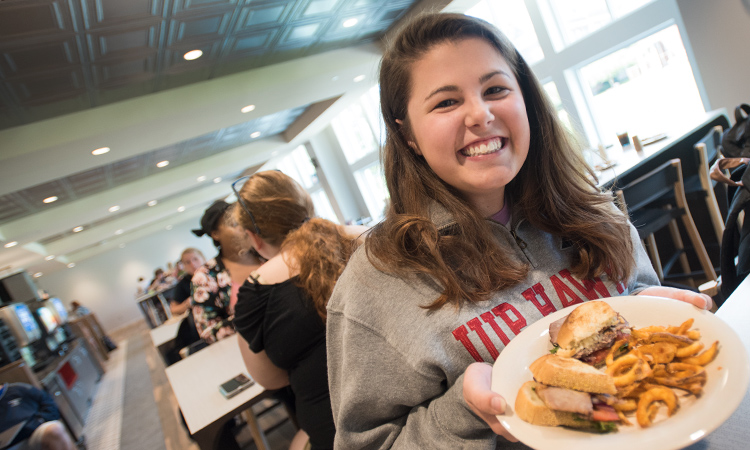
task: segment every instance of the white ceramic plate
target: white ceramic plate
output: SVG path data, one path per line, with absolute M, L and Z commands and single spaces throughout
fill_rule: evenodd
M 497 359 L 493 367 L 492 388 L 507 400 L 506 414 L 497 417 L 512 435 L 527 445 L 538 450 L 574 448 L 578 450 L 666 450 L 682 448 L 701 439 L 727 420 L 739 405 L 747 390 L 750 379 L 750 363 L 747 351 L 734 331 L 715 315 L 679 301 L 645 296 L 623 296 L 604 299 L 632 325 L 637 328 L 653 325 L 678 325 L 690 318 L 695 318 L 693 327 L 701 331 L 701 340 L 708 348 L 716 339 L 720 341 L 719 353 L 713 362 L 706 366 L 708 378 L 703 395 L 692 404 L 686 405 L 669 418 L 648 428 L 620 426 L 620 432 L 607 434 L 595 434 L 557 427 L 536 426 L 525 422 L 515 415 L 513 408 L 518 390 L 523 383 L 533 378 L 528 366 L 551 349 L 548 327 L 550 323 L 569 314 L 577 305 L 557 311 L 531 325 L 509 343 Z

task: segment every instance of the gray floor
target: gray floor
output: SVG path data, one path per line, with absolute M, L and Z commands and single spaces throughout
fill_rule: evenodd
M 140 322 L 110 333 L 119 348 L 110 353 L 106 372 L 99 383 L 97 392 L 88 415 L 84 431 L 88 450 L 199 450 L 197 445 L 192 441 L 180 418 L 177 404 L 165 374 L 163 361 L 151 342 L 148 327 Z M 296 431 L 282 407 L 275 407 L 258 419 L 264 430 L 280 423 L 282 424 L 266 434 L 271 449 L 287 449 Z M 236 439 L 243 450 L 256 449 L 247 427 L 239 423 L 236 429 Z M 267 402 L 253 406 L 256 414 L 272 404 Z

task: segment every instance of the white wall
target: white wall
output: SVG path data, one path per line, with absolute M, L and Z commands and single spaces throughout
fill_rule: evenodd
M 709 101 L 710 105 L 706 105 L 706 109 L 715 109 L 726 108 L 732 118 L 735 107 L 741 103 L 750 103 L 750 51 L 747 46 L 750 42 L 750 1 L 746 0 L 677 0 L 678 5 Z
M 177 261 L 185 248 L 192 247 L 200 249 L 208 259 L 216 255 L 216 251 L 209 237 L 198 238 L 189 230 L 200 226 L 192 220 L 174 225 L 173 230 L 165 230 L 129 243 L 123 248 L 119 248 L 79 262 L 74 268 L 62 270 L 36 279 L 36 284 L 53 296 L 59 297 L 67 306 L 75 299 L 93 311 L 107 331 L 114 330 L 138 320 L 144 319 L 135 301 L 138 277 L 142 276 L 148 280 L 152 279 L 154 270 L 158 267 L 166 268 L 167 261 Z

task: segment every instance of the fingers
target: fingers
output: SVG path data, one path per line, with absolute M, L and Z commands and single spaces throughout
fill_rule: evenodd
M 504 437 L 513 442 L 518 442 L 503 426 L 498 420 L 496 416 L 505 412 L 506 402 L 503 397 L 491 390 L 492 365 L 480 363 L 474 363 L 467 367 L 464 377 L 463 390 L 464 399 L 473 412 L 486 422 L 495 433 Z
M 686 290 L 663 286 L 655 286 L 644 289 L 638 295 L 648 295 L 669 298 L 689 303 L 701 309 L 710 309 L 713 304 L 711 297 L 707 295 Z

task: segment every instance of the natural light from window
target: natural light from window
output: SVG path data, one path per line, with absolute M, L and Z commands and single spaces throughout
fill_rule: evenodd
M 538 2 L 542 10 L 547 26 L 550 30 L 550 35 L 554 48 L 558 51 L 600 29 L 617 19 L 653 1 L 654 0 L 543 0 Z
M 582 85 L 586 87 L 592 113 L 603 144 L 615 143 L 617 133 L 627 131 L 631 136 L 636 134 L 642 139 L 663 133 L 679 130 L 703 117 L 704 109 L 694 77 L 677 26 L 673 25 L 581 68 Z
M 305 188 L 311 196 L 317 216 L 339 223 L 330 201 L 325 191 L 320 184 L 315 166 L 314 166 L 304 145 L 300 145 L 284 157 L 270 168 L 279 170 L 285 174 L 292 178 Z
M 523 0 L 490 1 L 483 0 L 464 13 L 470 16 L 480 18 L 496 25 L 508 38 L 518 50 L 529 65 L 544 59 L 544 54 L 540 45 L 528 12 Z
M 354 172 L 355 179 L 362 194 L 373 221 L 379 221 L 384 215 L 386 204 L 389 197 L 384 177 L 380 163 L 376 162 L 364 168 Z

